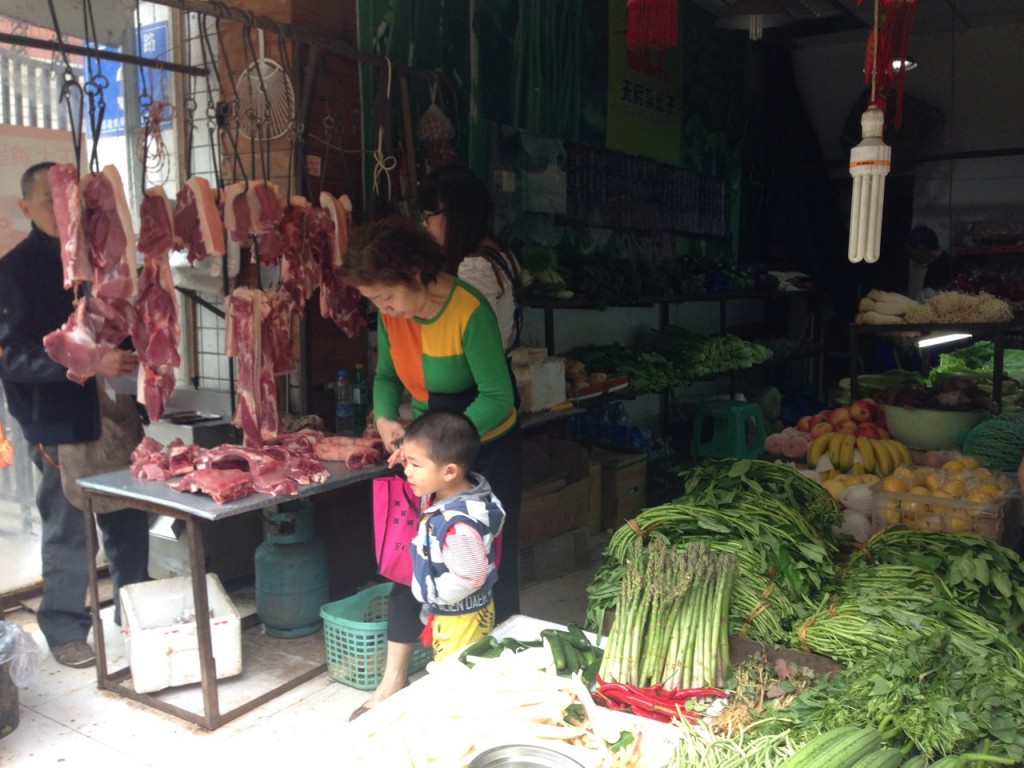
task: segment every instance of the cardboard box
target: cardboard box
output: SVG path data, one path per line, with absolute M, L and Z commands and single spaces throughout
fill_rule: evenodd
M 134 686 L 138 693 L 158 691 L 168 687 L 201 682 L 197 628 L 191 579 L 186 576 L 127 585 L 121 591 L 123 618 L 123 630 Z M 239 674 L 242 669 L 240 616 L 215 573 L 206 573 L 213 655 L 216 662 L 216 675 L 219 680 Z
M 602 502 L 601 527 L 605 529 L 614 529 L 647 505 L 646 470 L 646 456 L 642 454 L 601 451 L 594 456 L 601 462 L 601 496 Z
M 540 438 L 532 440 L 524 440 L 523 448 L 524 462 L 523 491 L 519 525 L 519 542 L 521 546 L 529 545 L 584 526 L 589 513 L 590 503 L 590 476 L 588 451 L 582 446 L 570 441 Z

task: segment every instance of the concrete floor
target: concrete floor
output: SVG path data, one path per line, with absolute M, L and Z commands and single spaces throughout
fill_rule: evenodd
M 0 766 L 34 767 L 45 766 L 124 768 L 181 768 L 190 764 L 204 766 L 234 760 L 250 765 L 289 764 L 328 757 L 331 764 L 344 765 L 346 738 L 354 738 L 348 715 L 366 700 L 368 693 L 338 683 L 323 674 L 211 732 L 109 692 L 97 690 L 95 669 L 74 670 L 57 664 L 49 653 L 32 613 L 20 609 L 6 616 L 31 634 L 40 648 L 38 672 L 29 686 L 19 691 L 20 725 L 0 742 Z M 559 623 L 584 622 L 587 586 L 597 565 L 593 564 L 558 577 L 526 585 L 521 592 L 522 615 Z M 102 610 L 110 668 L 125 666 L 125 646 L 112 618 L 112 608 Z

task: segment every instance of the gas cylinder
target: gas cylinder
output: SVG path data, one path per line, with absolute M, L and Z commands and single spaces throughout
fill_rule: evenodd
M 305 500 L 295 500 L 283 504 L 269 517 L 267 539 L 257 547 L 255 554 L 255 594 L 257 615 L 264 625 L 266 634 L 277 637 L 299 637 L 318 631 L 321 626 L 320 609 L 328 600 L 328 555 L 326 545 L 313 537 L 313 503 Z

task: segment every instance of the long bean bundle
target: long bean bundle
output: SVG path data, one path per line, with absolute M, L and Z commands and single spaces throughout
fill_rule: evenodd
M 862 550 L 858 550 L 850 557 L 849 570 L 871 568 L 874 563 L 912 565 L 934 574 L 942 579 L 953 595 L 957 604 L 971 607 L 990 620 L 1003 625 L 1007 636 L 1020 636 L 1020 630 L 1024 625 L 1024 564 L 1017 553 L 983 536 L 889 527 L 870 539 Z
M 790 644 L 830 656 L 845 663 L 877 653 L 887 653 L 930 634 L 944 629 L 949 632 L 950 642 L 965 654 L 982 655 L 995 652 L 1003 657 L 1006 664 L 1018 670 L 1024 670 L 1024 653 L 1018 640 L 1006 635 L 1004 628 L 971 608 L 960 605 L 940 577 L 912 566 L 892 565 L 878 565 L 851 570 L 836 594 L 822 601 L 818 610 L 799 627 Z

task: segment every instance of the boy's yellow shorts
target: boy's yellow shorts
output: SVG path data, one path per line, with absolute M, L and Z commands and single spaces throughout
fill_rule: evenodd
M 432 631 L 431 642 L 434 652 L 434 660 L 438 661 L 491 632 L 494 627 L 495 615 L 493 599 L 486 607 L 476 612 L 457 615 L 433 614 L 432 619 Z

